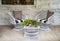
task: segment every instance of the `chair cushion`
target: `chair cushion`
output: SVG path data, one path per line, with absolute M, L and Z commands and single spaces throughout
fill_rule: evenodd
M 21 19 L 16 19 L 15 21 L 16 23 L 20 23 L 24 21 Z
M 46 18 L 47 19 L 53 15 L 55 13 L 48 10 Z
M 13 11 L 13 15 L 15 19 L 22 19 L 22 11 Z

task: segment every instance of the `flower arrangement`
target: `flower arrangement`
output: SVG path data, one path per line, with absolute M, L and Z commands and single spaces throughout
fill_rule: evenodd
M 35 20 L 30 19 L 26 19 L 20 24 L 23 26 L 34 26 L 35 27 L 40 26 L 41 22 L 39 20 L 39 22 Z

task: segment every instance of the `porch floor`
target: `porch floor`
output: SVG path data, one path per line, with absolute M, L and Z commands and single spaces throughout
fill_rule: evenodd
M 38 39 L 33 40 L 24 38 L 23 33 L 24 32 L 15 32 L 9 27 L 2 27 L 1 25 L 0 30 L 0 41 L 60 41 L 60 26 L 50 26 L 50 27 L 52 31 L 50 32 L 45 32 L 40 30 L 40 35 L 39 33 L 40 38 Z

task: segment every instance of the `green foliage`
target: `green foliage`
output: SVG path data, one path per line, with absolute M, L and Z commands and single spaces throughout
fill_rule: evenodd
M 28 19 L 24 20 L 21 24 L 23 26 L 35 26 L 35 27 L 40 25 L 41 23 L 42 22 L 38 22 L 35 20 Z

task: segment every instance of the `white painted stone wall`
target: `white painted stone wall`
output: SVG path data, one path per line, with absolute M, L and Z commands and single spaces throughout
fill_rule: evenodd
M 27 16 L 27 18 L 35 19 L 36 15 L 41 11 L 51 9 L 60 9 L 60 0 L 36 0 L 34 1 L 34 5 L 3 5 L 1 4 L 1 0 L 0 1 L 0 25 L 4 25 L 5 23 L 5 25 L 9 24 L 9 17 L 8 12 L 11 11 L 16 10 L 20 10 L 21 11 L 22 9 L 23 13 Z

